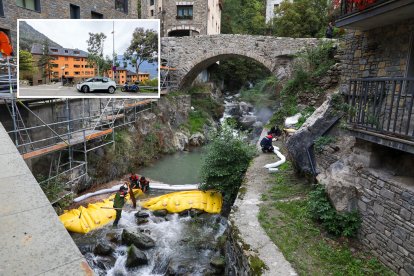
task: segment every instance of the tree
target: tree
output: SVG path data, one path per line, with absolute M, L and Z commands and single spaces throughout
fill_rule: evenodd
M 90 64 L 91 65 L 96 66 L 97 70 L 97 74 L 100 75 L 100 69 L 104 66 L 105 62 L 103 55 L 104 43 L 106 38 L 107 38 L 105 34 L 101 33 L 89 33 L 89 39 L 87 40 L 88 46 L 87 51 L 88 49 L 88 60 Z
M 45 39 L 43 43 L 42 55 L 41 56 L 38 61 L 38 65 L 42 70 L 42 78 L 44 78 L 45 82 L 46 83 L 49 79 L 50 81 L 50 76 L 52 71 L 53 61 L 52 63 L 53 57 L 50 55 L 49 50 L 49 41 Z
M 30 52 L 23 50 L 19 50 L 19 65 L 20 79 L 25 79 L 31 75 L 36 71 L 34 66 L 34 62 L 32 54 Z
M 158 34 L 153 30 L 144 30 L 144 28 L 136 28 L 134 31 L 130 46 L 127 49 L 124 55 L 124 58 L 131 61 L 136 64 L 136 72 L 138 77 L 140 65 L 145 61 L 149 62 L 151 63 L 157 59 L 158 55 Z
M 328 18 L 327 14 L 328 8 L 328 2 L 325 0 L 294 0 L 293 2 L 286 0 L 284 0 L 275 11 L 275 16 L 272 23 L 271 29 L 273 35 L 277 36 L 298 38 L 299 37 L 320 37 L 324 36 L 326 27 L 328 22 Z
M 221 33 L 230 34 L 228 33 L 237 34 L 241 34 L 264 35 L 266 31 L 265 16 L 265 1 L 255 0 L 226 0 L 226 1 L 223 7 L 222 16 L 222 20 Z
M 202 183 L 199 187 L 203 190 L 213 189 L 217 190 L 223 194 L 224 202 L 226 207 L 230 207 L 233 203 L 237 195 L 238 191 L 250 162 L 255 154 L 255 148 L 247 143 L 238 135 L 234 135 L 234 130 L 229 127 L 224 125 L 221 131 L 216 134 L 212 141 L 207 147 L 207 154 L 203 162 L 201 169 L 201 173 Z

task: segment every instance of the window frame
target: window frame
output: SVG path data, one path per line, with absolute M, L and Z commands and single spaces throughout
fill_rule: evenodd
M 124 14 L 128 14 L 128 0 L 119 0 L 115 0 L 115 10 L 121 12 L 126 13 Z M 123 7 L 123 9 L 119 9 L 119 8 L 118 4 L 119 5 L 120 3 Z M 122 1 L 122 3 L 120 2 Z
M 4 12 L 3 0 L 0 0 L 0 17 L 5 17 Z
M 28 9 L 26 10 L 34 11 L 40 13 L 41 13 L 41 9 L 40 0 L 22 0 L 23 2 L 23 6 L 20 6 L 17 1 L 17 0 L 16 1 L 16 5 L 21 8 Z M 26 1 L 33 1 L 34 5 L 34 9 L 31 9 L 27 7 Z
M 80 6 L 70 3 L 70 18 L 73 19 L 81 19 L 80 12 Z M 77 14 L 74 16 L 79 16 L 77 17 L 72 17 L 73 14 L 75 14 L 71 11 L 75 11 L 76 13 Z
M 184 19 L 188 20 L 188 19 L 192 20 L 193 18 L 193 5 L 177 5 L 177 10 L 176 19 Z M 180 11 L 182 11 L 182 14 L 180 14 Z M 191 15 L 190 13 L 191 10 Z
M 91 19 L 104 19 L 104 15 L 103 14 L 92 10 L 91 13 Z M 93 17 L 93 15 L 97 16 L 99 17 Z

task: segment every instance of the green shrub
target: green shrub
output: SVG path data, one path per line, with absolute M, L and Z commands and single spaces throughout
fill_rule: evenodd
M 202 183 L 200 187 L 203 190 L 214 189 L 219 191 L 223 194 L 224 202 L 228 206 L 232 204 L 237 195 L 239 188 L 242 183 L 244 175 L 248 167 L 249 163 L 255 154 L 256 151 L 254 147 L 245 142 L 239 135 L 235 135 L 232 129 L 224 126 L 219 132 L 215 134 L 211 143 L 207 146 L 206 155 L 201 168 L 201 175 Z
M 208 122 L 207 115 L 202 111 L 192 111 L 189 113 L 188 126 L 190 133 L 201 132 L 203 131 L 203 126 L 207 124 Z
M 323 151 L 323 147 L 326 145 L 330 144 L 336 141 L 336 138 L 332 136 L 326 135 L 328 136 L 321 136 L 316 139 L 315 138 L 314 144 L 314 148 L 317 153 L 321 153 Z
M 317 185 L 314 191 L 310 192 L 307 206 L 310 214 L 313 219 L 321 223 L 327 232 L 336 236 L 354 237 L 359 229 L 361 222 L 361 218 L 357 212 L 341 213 L 337 213 L 335 209 L 330 202 L 326 193 L 325 188 L 321 185 Z

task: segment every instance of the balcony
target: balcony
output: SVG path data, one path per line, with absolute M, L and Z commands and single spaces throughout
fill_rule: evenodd
M 341 0 L 340 9 L 340 14 L 336 22 L 336 27 L 344 27 L 350 29 L 354 29 L 367 30 L 396 23 L 407 19 L 414 18 L 414 1 L 410 0 Z
M 356 137 L 376 143 L 412 153 L 414 154 L 414 78 L 368 78 L 366 79 L 352 79 L 350 82 L 350 88 L 348 98 L 349 109 L 348 124 L 349 128 Z

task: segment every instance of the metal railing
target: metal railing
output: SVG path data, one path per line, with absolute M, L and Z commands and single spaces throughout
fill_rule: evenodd
M 346 16 L 348 15 L 366 10 L 366 9 L 389 1 L 391 0 L 362 0 L 358 1 L 352 0 L 343 0 L 341 1 L 340 12 L 340 17 Z
M 348 123 L 354 128 L 399 138 L 410 141 L 414 141 L 414 78 L 366 78 L 361 79 L 352 79 L 350 82 L 350 91 L 348 96 L 349 112 Z
M 0 98 L 8 98 L 13 97 L 13 94 L 16 93 L 17 85 L 17 68 L 16 59 L 11 57 L 6 57 L 8 58 L 0 58 Z

